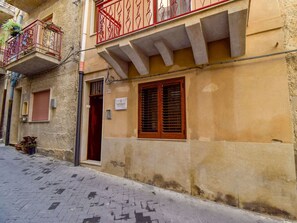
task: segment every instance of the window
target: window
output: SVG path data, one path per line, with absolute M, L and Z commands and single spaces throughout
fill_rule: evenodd
M 157 3 L 158 10 L 157 8 L 158 16 L 158 22 L 168 19 L 173 18 L 191 11 L 191 0 L 174 0 L 176 1 L 168 0 L 158 0 L 158 5 Z
M 139 85 L 139 101 L 138 108 L 139 112 L 138 133 L 138 137 L 143 138 L 157 138 L 180 139 L 186 139 L 186 131 L 185 100 L 185 89 L 184 91 L 185 82 L 184 78 L 176 78 L 178 79 L 173 79 L 156 82 L 147 83 Z
M 33 106 L 32 117 L 32 121 L 48 121 L 49 119 L 49 108 L 50 94 L 50 90 L 46 90 L 44 91 L 33 93 Z
M 96 6 L 94 12 L 94 18 L 93 16 L 94 20 L 94 27 L 93 28 L 95 34 L 97 32 L 97 28 L 98 20 L 99 19 L 98 16 L 98 10 Z
M 90 29 L 90 33 L 92 34 L 97 32 L 98 18 L 99 20 L 98 15 L 98 9 L 95 3 L 95 1 L 92 1 L 91 12 L 91 18 Z M 98 4 L 102 2 L 103 1 L 97 1 Z

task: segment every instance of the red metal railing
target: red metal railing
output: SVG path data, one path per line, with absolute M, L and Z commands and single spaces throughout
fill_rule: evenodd
M 97 0 L 97 21 L 96 25 L 97 39 L 97 44 L 125 35 L 132 33 L 151 26 L 182 16 L 192 13 L 230 1 L 231 0 L 107 0 L 103 1 Z
M 34 52 L 38 52 L 61 60 L 61 51 L 62 33 L 61 28 L 51 23 L 45 23 L 39 20 L 37 20 L 24 28 L 20 34 L 7 40 L 5 45 L 4 56 L 3 62 L 5 66 L 25 56 Z

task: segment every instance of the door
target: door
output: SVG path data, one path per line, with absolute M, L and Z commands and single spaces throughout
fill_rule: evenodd
M 91 84 L 90 99 L 89 120 L 88 142 L 88 148 L 87 159 L 90 160 L 101 161 L 101 153 L 102 131 L 102 126 L 103 104 L 103 81 L 100 81 L 92 83 Z
M 10 144 L 16 144 L 21 140 L 20 127 L 20 115 L 21 101 L 22 89 L 20 88 L 14 90 L 14 94 L 12 107 L 12 111 L 10 129 L 10 141 L 9 139 Z

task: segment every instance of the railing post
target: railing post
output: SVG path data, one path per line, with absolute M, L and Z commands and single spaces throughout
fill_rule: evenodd
M 17 55 L 16 60 L 20 59 L 19 58 L 19 55 L 21 51 L 21 35 L 23 34 L 18 34 L 16 38 L 17 38 Z
M 153 0 L 153 24 L 157 24 L 158 22 L 158 0 Z
M 43 34 L 42 29 L 43 28 L 42 23 L 41 23 L 38 21 L 37 20 L 35 25 L 34 25 L 35 27 L 33 29 L 34 33 L 34 37 L 33 40 L 34 38 L 33 46 L 34 44 L 36 49 L 43 46 L 42 43 Z

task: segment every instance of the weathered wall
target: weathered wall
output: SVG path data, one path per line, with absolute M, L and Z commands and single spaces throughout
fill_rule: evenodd
M 281 0 L 280 3 L 282 12 L 282 16 L 285 22 L 283 29 L 285 38 L 284 39 L 285 50 L 292 50 L 297 49 L 297 15 L 296 13 L 297 9 L 297 5 L 296 1 L 292 0 Z M 292 110 L 292 114 L 294 122 L 294 146 L 295 152 L 296 172 L 297 174 L 297 59 L 296 52 L 292 54 L 288 54 L 286 58 L 288 73 L 288 81 L 289 87 L 290 99 Z
M 21 91 L 21 98 L 19 103 L 16 99 L 14 102 L 13 119 L 14 117 L 13 128 L 11 135 L 11 143 L 17 143 L 24 136 L 29 135 L 37 137 L 38 148 L 38 152 L 52 155 L 62 159 L 72 160 L 75 140 L 75 132 L 77 105 L 77 95 L 78 59 L 77 55 L 72 55 L 67 61 L 56 68 L 35 76 L 29 77 L 23 76 L 19 82 L 16 88 Z M 53 13 L 53 23 L 61 27 L 64 33 L 62 43 L 62 60 L 80 49 L 81 11 L 81 3 L 77 6 L 68 0 L 52 0 L 46 2 L 29 14 L 24 17 L 24 27 L 37 19 L 43 19 Z M 47 122 L 31 122 L 28 116 L 29 122 L 24 123 L 20 122 L 19 110 L 24 101 L 28 101 L 30 110 L 32 107 L 32 93 L 38 91 L 46 90 L 51 88 L 51 99 L 57 99 L 57 109 L 50 109 L 50 120 Z
M 190 48 L 174 52 L 175 61 L 173 66 L 165 67 L 160 56 L 150 57 L 150 69 L 152 75 L 162 73 L 162 75 L 105 85 L 104 98 L 104 110 L 112 109 L 112 120 L 106 120 L 104 115 L 103 128 L 102 159 L 101 164 L 97 169 L 116 175 L 179 191 L 250 210 L 292 218 L 297 217 L 297 198 L 294 153 L 295 137 L 293 131 L 289 88 L 292 96 L 292 83 L 295 83 L 292 64 L 297 62 L 293 56 L 293 61 L 284 55 L 207 67 L 200 69 L 186 69 L 194 66 L 194 62 Z M 137 139 L 138 95 L 138 84 L 163 79 L 184 76 L 186 80 L 187 140 Z M 290 33 L 291 41 L 296 40 L 296 35 L 292 36 L 294 10 L 290 15 L 292 26 L 288 27 L 286 20 L 283 26 L 282 12 L 278 0 L 269 1 L 269 6 L 266 0 L 252 0 L 247 31 L 246 57 L 268 54 L 288 49 L 288 34 L 284 37 L 284 30 Z M 106 77 L 106 63 L 93 51 L 89 51 L 87 55 L 83 109 L 83 129 L 81 153 L 81 160 L 85 161 L 87 157 L 88 107 L 88 88 L 90 81 Z M 225 40 L 209 44 L 209 53 L 211 62 L 229 59 L 229 47 Z M 124 111 L 114 111 L 114 99 L 119 97 L 128 97 L 128 109 Z M 130 64 L 129 77 L 139 77 L 134 66 Z M 281 5 L 285 4 L 291 11 L 294 1 L 282 1 Z M 88 40 L 88 45 L 93 47 L 96 38 L 91 36 Z M 288 66 L 291 73 L 288 86 Z M 117 78 L 113 71 L 109 71 L 111 75 Z

